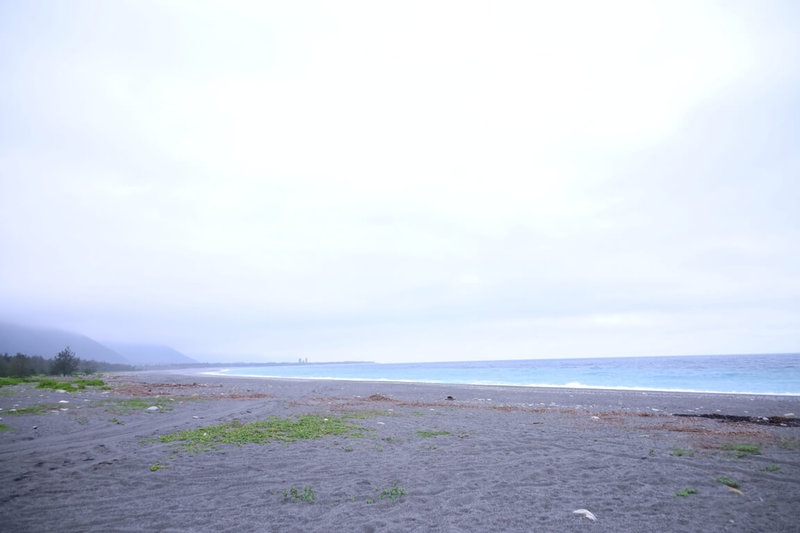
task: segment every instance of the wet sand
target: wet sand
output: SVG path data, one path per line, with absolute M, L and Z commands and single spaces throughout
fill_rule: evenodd
M 4 531 L 532 531 L 754 531 L 800 531 L 797 506 L 800 489 L 800 428 L 793 424 L 737 422 L 674 414 L 719 414 L 752 417 L 783 417 L 791 412 L 800 416 L 800 397 L 788 397 L 330 381 L 285 380 L 215 376 L 184 370 L 117 374 L 104 377 L 112 389 L 65 393 L 36 389 L 29 384 L 0 388 L 1 423 L 11 428 L 0 432 L 0 528 Z M 212 450 L 193 453 L 157 438 L 178 431 L 237 421 L 243 423 L 315 413 L 331 418 L 356 413 L 353 423 L 365 429 L 357 433 L 284 443 L 221 445 Z M 312 487 L 314 502 L 284 497 L 284 491 Z M 738 444 L 757 445 L 759 455 L 725 449 Z M 15 414 L 10 410 L 43 405 L 40 414 Z M 716 480 L 724 476 L 740 483 L 737 491 Z M 580 508 L 592 511 L 596 522 L 572 513 Z M 143 399 L 133 404 L 122 402 L 131 398 Z

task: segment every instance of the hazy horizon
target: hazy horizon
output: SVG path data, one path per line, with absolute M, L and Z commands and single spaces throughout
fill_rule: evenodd
M 669 2 L 406 2 L 398 5 L 366 2 L 30 2 L 0 4 L 0 265 L 0 320 L 68 330 L 106 341 L 167 345 L 196 359 L 256 357 L 264 361 L 365 360 L 383 362 L 800 352 L 800 65 L 800 4 L 791 1 Z

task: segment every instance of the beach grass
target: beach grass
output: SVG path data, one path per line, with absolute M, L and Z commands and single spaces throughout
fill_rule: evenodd
M 738 458 L 742 458 L 746 457 L 750 455 L 761 455 L 760 447 L 756 445 L 746 444 L 725 444 L 723 447 L 724 450 L 735 452 L 735 456 Z
M 714 480 L 725 485 L 729 487 L 737 489 L 740 487 L 740 483 L 726 476 L 720 476 Z
M 366 500 L 366 503 L 370 504 L 374 503 L 379 500 L 389 499 L 390 500 L 396 500 L 408 494 L 405 488 L 398 486 L 398 482 L 396 480 L 390 488 L 380 489 L 376 489 L 376 492 L 379 492 L 378 499 L 370 498 Z
M 674 496 L 677 497 L 688 497 L 688 496 L 693 494 L 697 494 L 698 492 L 696 489 L 686 488 L 681 491 L 675 493 Z
M 403 496 L 407 495 L 407 490 L 404 488 L 398 486 L 398 482 L 396 480 L 391 488 L 382 490 L 380 495 L 380 499 L 397 499 Z
M 417 435 L 423 438 L 430 438 L 434 437 L 439 436 L 451 435 L 451 432 L 447 431 L 434 431 L 418 430 Z
M 301 502 L 312 503 L 315 501 L 316 497 L 312 487 L 307 486 L 302 488 L 302 490 L 293 487 L 288 490 L 283 490 L 283 495 L 285 500 L 293 502 Z
M 24 377 L 0 377 L 0 387 L 22 384 L 23 383 L 28 383 L 40 381 L 36 378 Z
M 13 428 L 5 424 L 0 423 L 0 431 L 5 431 L 12 430 Z
M 31 406 L 19 408 L 11 409 L 4 412 L 10 415 L 38 415 L 42 414 L 59 409 L 58 405 L 54 404 L 36 404 Z
M 687 450 L 679 448 L 676 448 L 669 452 L 671 456 L 693 456 L 694 452 L 690 450 Z
M 109 412 L 113 414 L 128 414 L 139 411 L 146 410 L 151 407 L 158 407 L 156 411 L 161 412 L 172 411 L 175 399 L 163 398 L 130 398 L 128 399 L 109 399 L 98 402 Z
M 63 390 L 67 392 L 76 392 L 84 390 L 88 387 L 98 387 L 105 388 L 106 386 L 105 382 L 99 379 L 87 379 L 82 378 L 69 381 L 59 381 L 52 379 L 40 379 L 36 388 L 42 389 Z
M 177 442 L 187 451 L 197 452 L 212 449 L 221 444 L 232 444 L 241 445 L 249 443 L 266 444 L 273 440 L 289 443 L 299 440 L 314 440 L 333 435 L 361 436 L 366 429 L 352 424 L 347 421 L 350 416 L 326 417 L 316 414 L 311 414 L 292 418 L 283 418 L 271 417 L 266 420 L 244 424 L 238 421 L 177 432 L 159 437 L 158 441 L 166 443 Z
M 0 377 L 0 387 L 16 385 L 27 383 L 37 383 L 36 388 L 42 389 L 63 390 L 67 392 L 76 392 L 84 390 L 88 387 L 99 387 L 105 390 L 110 389 L 102 379 L 91 379 L 83 378 L 71 379 L 67 381 L 59 381 L 55 379 L 42 376 L 36 376 L 34 377 Z

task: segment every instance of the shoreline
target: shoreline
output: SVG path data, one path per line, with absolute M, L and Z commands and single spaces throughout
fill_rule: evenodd
M 295 377 L 252 374 L 229 374 L 219 371 L 204 371 L 199 374 L 222 377 L 285 380 L 338 381 L 377 383 L 429 384 L 447 386 L 483 386 L 512 387 L 542 389 L 557 389 L 580 390 L 609 391 L 654 392 L 700 394 L 710 394 L 760 396 L 791 397 L 800 399 L 800 392 L 794 393 L 759 392 L 721 391 L 708 390 L 674 389 L 645 388 L 580 385 L 569 384 L 565 385 L 545 384 L 526 384 L 491 382 L 471 383 L 434 381 L 379 379 L 369 379 L 338 377 Z
M 374 363 L 340 364 L 313 363 L 260 366 L 256 365 L 231 367 L 222 363 L 204 368 L 207 372 L 230 373 L 242 376 L 284 378 L 424 382 L 447 384 L 468 384 L 563 388 L 723 393 L 730 394 L 800 396 L 800 354 L 763 354 L 748 356 L 702 356 L 656 357 L 645 362 L 645 358 L 614 358 L 441 362 L 390 364 Z
M 297 391 L 297 394 L 308 394 L 312 391 L 332 393 L 340 391 L 360 390 L 364 392 L 386 393 L 401 400 L 412 401 L 437 401 L 449 396 L 468 402 L 492 402 L 496 405 L 521 405 L 560 406 L 573 409 L 595 409 L 666 413 L 688 412 L 702 410 L 736 415 L 767 416 L 800 415 L 800 396 L 757 394 L 587 388 L 522 386 L 514 385 L 460 384 L 418 382 L 273 377 L 212 374 L 193 370 L 172 369 L 168 371 L 140 371 L 132 373 L 148 381 L 162 382 L 170 378 L 184 384 L 203 378 L 215 383 L 217 379 L 225 380 L 237 389 Z
M 788 531 L 796 528 L 794 495 L 800 490 L 800 427 L 721 421 L 696 416 L 707 413 L 770 417 L 800 411 L 800 401 L 793 397 L 413 383 L 253 378 L 174 370 L 108 374 L 109 389 L 65 394 L 18 384 L 0 395 L 1 421 L 12 429 L 0 432 L 0 520 L 9 531 L 73 530 L 88 531 L 398 531 L 581 531 L 588 526 L 598 532 L 652 530 L 654 521 L 664 531 Z M 360 428 L 358 434 L 258 444 L 224 444 L 195 454 L 158 438 L 181 431 L 278 419 L 293 420 L 307 415 L 346 420 Z M 305 486 L 314 490 L 314 502 L 285 497 L 293 487 L 302 494 Z M 10 410 L 39 404 L 53 406 L 38 414 L 11 414 Z M 729 446 L 752 445 L 759 454 L 730 451 Z M 597 517 L 596 523 L 572 513 L 586 508 Z M 739 484 L 735 492 L 718 480 L 728 478 Z

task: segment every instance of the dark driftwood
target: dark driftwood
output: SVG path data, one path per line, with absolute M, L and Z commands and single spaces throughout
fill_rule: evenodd
M 750 423 L 771 425 L 793 427 L 800 427 L 800 419 L 780 416 L 760 417 L 720 414 L 716 413 L 710 414 L 685 414 L 677 413 L 672 416 L 687 417 L 697 417 L 713 419 L 723 422 Z

